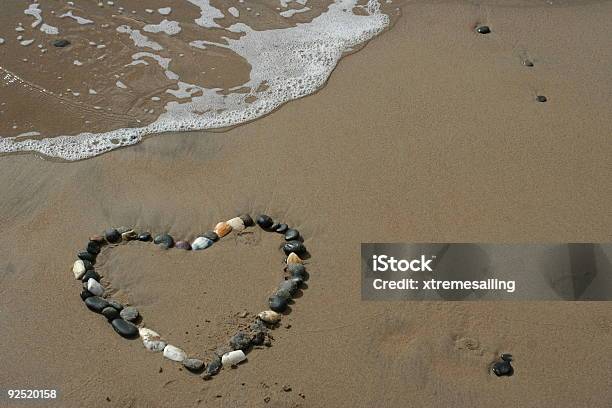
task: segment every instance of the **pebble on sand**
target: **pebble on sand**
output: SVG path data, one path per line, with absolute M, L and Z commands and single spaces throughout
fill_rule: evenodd
M 59 40 L 54 40 L 52 44 L 54 44 L 52 45 L 59 48 L 63 48 L 71 44 L 70 41 L 69 41 L 65 39 L 57 39 Z
M 72 269 L 75 279 L 81 279 L 85 273 L 86 269 L 83 260 L 78 259 L 73 265 L 73 269 Z
M 228 223 L 224 222 L 220 222 L 214 227 L 214 232 L 221 238 L 229 234 L 232 230 L 232 228 Z
M 138 238 L 138 234 L 133 230 L 128 230 L 130 231 L 123 232 L 121 235 L 123 241 L 135 240 Z
M 116 243 L 120 242 L 121 238 L 121 234 L 115 229 L 109 229 L 104 232 L 105 239 L 110 243 Z
M 148 350 L 154 352 L 162 352 L 167 345 L 167 343 L 161 339 L 161 336 L 156 332 L 147 328 L 143 327 L 139 329 L 139 334 L 143 342 L 144 347 Z
M 96 255 L 92 254 L 92 253 L 87 251 L 83 251 L 83 252 L 78 253 L 77 257 L 82 260 L 85 260 L 91 262 L 92 264 L 95 263 L 96 259 Z
M 95 256 L 99 254 L 101 250 L 101 245 L 99 242 L 95 241 L 90 241 L 87 246 L 86 251 L 93 255 L 94 255 L 94 260 L 91 261 L 94 262 L 95 260 Z
M 191 245 L 193 250 L 200 250 L 205 249 L 213 245 L 213 241 L 210 239 L 202 236 L 195 239 Z
M 219 236 L 213 231 L 208 231 L 201 235 L 201 236 L 205 238 L 209 239 L 214 242 L 218 241 L 219 240 Z
M 278 323 L 281 319 L 282 315 L 274 311 L 270 310 L 266 310 L 261 312 L 257 315 L 259 319 L 266 323 L 270 324 L 274 324 Z
M 511 376 L 514 374 L 514 370 L 511 365 L 512 357 L 510 354 L 502 354 L 500 357 L 502 361 L 495 362 L 492 367 L 492 371 L 498 376 Z
M 240 331 L 232 337 L 229 342 L 232 349 L 237 350 L 249 350 L 251 343 L 251 338 L 246 332 Z
M 85 289 L 83 289 L 80 294 L 81 299 L 84 301 L 88 298 L 94 296 L 90 292 Z
M 301 278 L 302 280 L 306 280 L 306 271 L 304 265 L 299 263 L 295 263 L 287 265 L 287 272 L 291 275 L 289 276 Z
M 287 258 L 287 262 L 286 260 L 287 265 L 296 264 L 303 264 L 303 260 L 296 254 L 294 253 L 290 253 Z
M 273 221 L 272 218 L 264 214 L 262 214 L 257 217 L 256 221 L 259 226 L 264 229 L 268 229 L 273 225 Z
M 181 362 L 187 358 L 186 353 L 181 349 L 175 346 L 169 344 L 167 345 L 166 345 L 163 351 L 163 356 L 173 361 L 180 362 Z
M 294 229 L 289 229 L 285 232 L 285 236 L 284 237 L 286 241 L 292 241 L 297 240 L 300 238 L 300 234 L 298 230 Z
M 99 274 L 94 270 L 87 270 L 86 272 L 81 279 L 83 282 L 87 282 L 90 280 L 88 279 L 93 279 L 99 282 L 101 278 Z
M 91 277 L 87 282 L 87 290 L 96 296 L 102 296 L 104 293 L 104 289 L 101 284 Z
M 230 366 L 235 366 L 246 359 L 246 357 L 245 353 L 241 350 L 236 350 L 224 354 L 221 359 L 221 361 L 222 365 L 227 367 Z
M 234 231 L 239 232 L 243 231 L 246 227 L 243 220 L 239 217 L 235 217 L 227 221 L 227 223 Z
M 542 103 L 547 102 L 547 97 L 542 95 L 538 95 L 536 98 L 537 101 Z
M 480 34 L 488 34 L 491 32 L 490 27 L 484 25 L 476 28 L 476 31 Z
M 203 377 L 205 379 L 209 379 L 213 376 L 217 374 L 220 370 L 222 366 L 222 362 L 221 357 L 214 355 L 211 360 L 206 367 Z
M 243 214 L 239 216 L 242 220 L 246 228 L 254 225 L 254 222 L 252 218 L 249 214 Z
M 137 337 L 139 332 L 137 326 L 132 323 L 119 318 L 112 320 L 111 324 L 116 332 L 123 337 L 131 339 Z
M 99 313 L 101 313 L 103 309 L 109 306 L 109 303 L 104 299 L 98 296 L 92 296 L 85 299 L 85 303 L 88 308 L 93 311 Z
M 149 232 L 145 232 L 138 235 L 138 240 L 141 241 L 146 242 L 150 242 L 152 239 L 152 237 L 150 233 Z
M 128 306 L 128 307 L 123 308 L 120 313 L 121 318 L 127 321 L 133 322 L 137 320 L 139 316 L 139 312 L 136 308 L 132 306 Z
M 168 234 L 160 234 L 155 237 L 154 242 L 156 244 L 161 246 L 162 248 L 167 249 L 172 248 L 174 245 L 174 239 Z
M 269 303 L 270 309 L 276 312 L 281 313 L 285 311 L 288 305 L 287 299 L 277 295 L 273 295 L 273 296 L 269 298 Z
M 287 241 L 283 246 L 283 251 L 284 251 L 287 256 L 291 253 L 295 253 L 298 255 L 302 255 L 306 253 L 306 248 L 302 242 L 295 240 L 291 241 Z
M 183 359 L 182 365 L 188 370 L 192 372 L 197 372 L 201 371 L 204 367 L 204 363 L 202 360 L 195 358 L 188 358 L 184 360 Z
M 283 223 L 276 225 L 276 228 L 274 228 L 275 232 L 282 234 L 286 233 L 288 229 L 288 225 Z
M 189 242 L 180 240 L 182 241 L 177 241 L 174 248 L 186 250 L 191 250 L 192 248 L 191 244 Z
M 109 322 L 111 322 L 116 319 L 120 317 L 119 311 L 113 307 L 109 306 L 102 310 L 101 314 L 106 317 Z

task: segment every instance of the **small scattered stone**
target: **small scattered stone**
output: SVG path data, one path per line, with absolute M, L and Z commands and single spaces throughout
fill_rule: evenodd
M 542 95 L 538 95 L 536 98 L 537 101 L 543 103 L 547 101 L 547 97 Z
M 192 372 L 197 372 L 201 371 L 204 367 L 204 363 L 202 360 L 195 358 L 188 358 L 184 360 L 183 359 L 182 365 L 188 370 Z
M 161 246 L 162 248 L 167 249 L 172 248 L 174 245 L 174 239 L 168 234 L 160 234 L 155 237 L 154 242 L 156 244 Z
M 104 299 L 98 296 L 97 296 L 86 297 L 85 302 L 86 306 L 91 310 L 98 313 L 101 313 L 103 309 L 109 306 L 109 303 Z
M 229 234 L 232 230 L 232 228 L 228 223 L 224 222 L 220 222 L 214 227 L 214 232 L 221 238 Z
M 99 274 L 94 270 L 88 270 L 83 276 L 81 280 L 84 282 L 88 282 L 90 280 L 88 279 L 93 279 L 99 282 L 101 278 Z
M 282 234 L 286 233 L 288 229 L 288 225 L 286 224 L 279 224 L 275 227 L 277 228 L 274 228 L 275 232 Z
M 86 289 L 83 289 L 81 293 L 80 294 L 81 299 L 84 301 L 88 298 L 94 296 L 93 294 Z
M 179 249 L 190 250 L 192 249 L 192 247 L 190 243 L 186 241 L 179 241 L 175 244 L 175 248 Z
M 252 218 L 249 214 L 244 214 L 239 216 L 242 220 L 246 228 L 254 225 L 254 222 Z
M 72 269 L 75 279 L 81 279 L 86 272 L 86 269 L 83 260 L 77 260 L 73 265 L 73 269 Z
M 138 331 L 138 327 L 132 323 L 121 319 L 114 319 L 111 323 L 115 331 L 123 337 L 128 338 L 133 338 L 138 337 L 139 332 Z
M 91 254 L 94 255 L 94 260 L 90 260 L 93 262 L 95 261 L 95 256 L 99 254 L 101 251 L 101 244 L 96 241 L 90 241 L 87 246 L 86 251 Z
M 258 318 L 264 322 L 270 324 L 274 324 L 278 323 L 281 319 L 282 315 L 274 311 L 270 310 L 265 310 L 267 311 L 263 311 L 258 314 Z
M 490 27 L 484 25 L 476 28 L 476 31 L 480 34 L 488 34 L 491 32 Z
M 82 260 L 85 260 L 91 262 L 92 264 L 95 263 L 96 259 L 96 255 L 93 254 L 87 251 L 82 252 L 78 253 L 77 257 Z
M 288 264 L 286 265 L 298 264 L 302 264 L 303 262 L 301 258 L 296 254 L 294 253 L 292 253 L 288 255 L 286 263 Z
M 57 39 L 59 40 L 55 40 L 52 42 L 53 46 L 60 48 L 63 48 L 71 44 L 70 41 L 69 41 L 65 39 Z
M 210 239 L 202 236 L 195 239 L 191 245 L 193 250 L 200 250 L 205 249 L 213 245 L 213 240 Z
M 121 241 L 121 234 L 115 229 L 109 229 L 104 232 L 104 234 L 106 241 L 112 244 L 117 243 Z
M 221 357 L 215 355 L 206 367 L 205 371 L 204 372 L 203 378 L 207 380 L 218 373 L 220 370 L 222 366 L 222 362 Z
M 512 357 L 510 354 L 502 354 L 500 357 L 502 361 L 495 362 L 493 365 L 492 370 L 497 376 L 513 376 L 514 370 L 511 365 Z
M 276 295 L 273 296 L 269 298 L 269 303 L 270 309 L 276 312 L 280 313 L 284 312 L 287 308 L 288 304 L 287 299 L 284 298 Z
M 240 313 L 237 315 L 241 318 L 246 318 L 248 316 L 248 312 L 246 311 L 244 311 Z
M 235 366 L 246 359 L 246 357 L 245 353 L 241 350 L 236 350 L 224 354 L 221 359 L 221 361 L 222 365 L 227 367 L 230 366 Z
M 534 64 L 531 60 L 527 59 L 525 60 L 523 60 L 523 65 L 527 67 L 533 67 L 534 65 Z
M 298 230 L 294 229 L 288 229 L 285 234 L 285 237 L 284 237 L 286 241 L 292 241 L 297 240 L 300 238 L 300 234 Z
M 251 338 L 246 332 L 240 331 L 230 339 L 230 346 L 235 350 L 249 350 L 251 343 Z
M 259 226 L 264 229 L 268 229 L 273 225 L 273 221 L 272 218 L 266 215 L 262 214 L 257 217 L 256 221 Z
M 148 350 L 154 352 L 162 352 L 168 344 L 160 338 L 162 337 L 153 330 L 143 327 L 139 329 L 139 334 L 143 342 L 144 347 Z
M 201 235 L 201 236 L 215 242 L 219 240 L 219 236 L 213 231 L 208 231 Z
M 133 230 L 129 230 L 127 231 L 122 233 L 121 236 L 123 241 L 135 240 L 138 238 L 138 234 Z
M 234 231 L 239 232 L 243 231 L 246 227 L 243 220 L 239 217 L 235 217 L 227 221 L 227 223 Z
M 283 385 L 282 390 L 285 392 L 291 392 L 292 390 L 292 388 L 288 385 Z
M 264 396 L 264 401 L 265 403 L 269 403 L 271 399 L 271 398 L 270 396 L 266 396 L 265 398 Z
M 289 241 L 284 244 L 283 246 L 283 250 L 287 256 L 291 253 L 294 253 L 300 256 L 306 253 L 306 248 L 302 242 L 294 240 L 293 241 Z
M 141 241 L 146 242 L 150 242 L 152 239 L 152 237 L 150 233 L 149 232 L 145 232 L 138 235 L 138 240 Z
M 91 277 L 87 282 L 87 290 L 96 296 L 102 296 L 104 293 L 104 289 L 100 283 Z
M 127 321 L 133 322 L 137 320 L 139 316 L 139 312 L 136 308 L 132 306 L 128 306 L 128 307 L 123 308 L 120 313 L 121 318 Z
M 119 311 L 113 307 L 109 306 L 102 310 L 101 314 L 106 317 L 109 322 L 111 322 L 116 319 L 120 317 Z
M 186 353 L 181 349 L 175 346 L 169 344 L 167 345 L 166 345 L 163 351 L 163 356 L 173 361 L 180 362 L 181 362 L 187 358 Z

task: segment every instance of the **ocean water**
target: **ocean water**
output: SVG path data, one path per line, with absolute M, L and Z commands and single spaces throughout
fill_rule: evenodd
M 319 1 L 313 0 L 235 1 L 183 0 L 146 1 L 42 1 L 36 3 L 10 2 L 0 22 L 0 153 L 34 151 L 46 156 L 69 160 L 83 159 L 140 142 L 144 136 L 167 132 L 225 128 L 256 119 L 271 112 L 286 102 L 311 94 L 323 86 L 340 59 L 384 31 L 399 14 L 399 5 L 392 0 L 349 0 Z M 53 45 L 56 40 L 67 40 L 71 43 L 64 48 Z

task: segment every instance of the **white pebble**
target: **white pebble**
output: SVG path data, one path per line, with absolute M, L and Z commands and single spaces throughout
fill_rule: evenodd
M 169 344 L 167 345 L 166 345 L 163 351 L 163 356 L 173 361 L 180 362 L 181 362 L 187 358 L 187 356 L 185 352 L 179 348 Z
M 205 249 L 209 247 L 213 244 L 213 241 L 205 237 L 199 237 L 195 239 L 191 245 L 193 250 L 200 250 Z
M 85 273 L 86 269 L 83 261 L 82 260 L 78 260 L 74 263 L 73 268 L 73 272 L 76 280 L 77 279 L 81 279 Z
M 228 223 L 232 228 L 232 230 L 239 232 L 245 229 L 245 225 L 243 220 L 239 217 L 235 217 L 227 221 L 227 225 Z
M 165 341 L 161 340 L 161 336 L 153 330 L 143 327 L 139 329 L 139 334 L 143 342 L 144 347 L 148 350 L 154 352 L 162 352 L 167 344 Z
M 102 296 L 104 293 L 104 289 L 101 284 L 94 279 L 90 278 L 87 283 L 87 290 L 91 293 L 96 296 Z
M 246 356 L 242 350 L 236 350 L 224 354 L 222 357 L 222 365 L 225 366 L 234 366 L 243 361 L 246 359 Z
M 279 322 L 281 319 L 281 315 L 278 313 L 271 310 L 268 310 L 261 312 L 258 314 L 258 318 L 267 323 L 273 324 Z

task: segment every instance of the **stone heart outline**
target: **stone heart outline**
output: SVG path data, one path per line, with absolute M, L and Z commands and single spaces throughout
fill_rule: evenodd
M 181 363 L 190 371 L 195 373 L 204 372 L 204 378 L 209 379 L 220 372 L 222 367 L 234 367 L 246 359 L 246 354 L 255 347 L 263 345 L 271 346 L 271 338 L 269 331 L 277 327 L 292 298 L 308 278 L 302 258 L 309 256 L 299 231 L 291 228 L 286 224 L 274 222 L 271 217 L 263 214 L 257 217 L 256 222 L 264 231 L 283 234 L 285 241 L 282 249 L 286 256 L 285 276 L 278 288 L 268 300 L 269 309 L 258 313 L 248 330 L 239 330 L 226 345 L 221 346 L 206 363 L 200 358 L 190 357 L 180 348 L 170 344 L 156 332 L 145 326 L 142 317 L 136 308 L 129 306 L 125 307 L 118 301 L 105 297 L 107 291 L 100 282 L 101 277 L 95 270 L 96 259 L 103 249 L 110 249 L 133 240 L 155 243 L 165 249 L 204 250 L 233 231 L 240 233 L 256 224 L 247 213 L 226 221 L 219 222 L 213 230 L 200 235 L 191 243 L 184 241 L 175 242 L 173 237 L 166 233 L 157 235 L 154 240 L 149 232 L 138 233 L 131 228 L 107 229 L 103 234 L 90 237 L 86 249 L 78 254 L 72 268 L 75 279 L 83 281 L 83 289 L 80 296 L 89 309 L 106 317 L 115 331 L 123 337 L 131 339 L 140 337 L 146 349 L 153 352 L 162 352 L 163 356 L 173 361 Z

